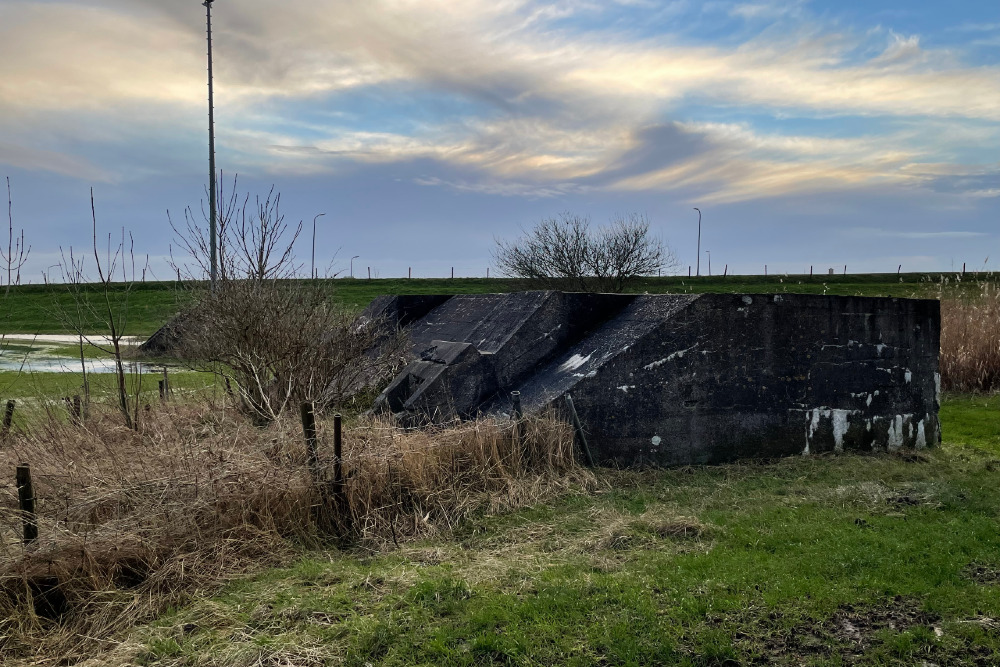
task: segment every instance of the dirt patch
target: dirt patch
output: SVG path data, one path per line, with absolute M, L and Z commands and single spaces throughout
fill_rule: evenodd
M 839 658 L 843 664 L 861 664 L 867 651 L 881 642 L 879 635 L 882 631 L 901 632 L 920 626 L 939 632 L 940 617 L 923 611 L 918 601 L 901 597 L 897 597 L 878 607 L 850 605 L 841 606 L 828 618 L 814 621 L 810 619 L 784 628 L 781 614 L 773 611 L 768 618 L 767 628 L 763 635 L 745 636 L 738 640 L 743 649 L 754 656 L 749 664 L 797 664 L 817 658 Z
M 1000 567 L 993 565 L 978 563 L 970 563 L 962 572 L 963 576 L 980 585 L 995 585 L 1000 584 Z

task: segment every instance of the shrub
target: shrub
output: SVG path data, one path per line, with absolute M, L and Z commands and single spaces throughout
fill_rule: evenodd
M 580 291 L 621 292 L 636 277 L 675 269 L 678 263 L 671 249 L 660 240 L 650 235 L 650 222 L 643 216 L 635 214 L 613 218 L 607 227 L 591 230 L 589 218 L 566 213 L 558 217 L 542 220 L 535 228 L 514 242 L 496 240 L 495 262 L 503 274 L 527 280 L 539 287 Z

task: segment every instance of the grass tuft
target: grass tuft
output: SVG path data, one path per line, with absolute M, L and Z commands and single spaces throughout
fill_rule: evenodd
M 1000 389 L 1000 288 L 992 282 L 981 282 L 975 290 L 943 287 L 941 297 L 941 314 L 942 324 L 940 350 L 941 383 L 944 389 L 959 392 L 987 392 Z

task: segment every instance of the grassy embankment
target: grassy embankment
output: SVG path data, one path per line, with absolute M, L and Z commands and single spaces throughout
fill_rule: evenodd
M 760 293 L 779 292 L 908 297 L 915 296 L 936 297 L 942 278 L 954 285 L 957 274 L 936 274 L 908 273 L 899 275 L 893 274 L 806 275 L 679 277 L 646 278 L 636 283 L 631 291 L 656 293 L 677 292 L 733 292 Z M 362 308 L 376 296 L 387 294 L 449 294 L 503 292 L 518 288 L 517 283 L 508 279 L 444 278 L 440 279 L 341 279 L 327 281 L 338 298 L 351 307 Z M 60 285 L 32 285 L 14 288 L 4 301 L 4 316 L 0 322 L 0 333 L 23 333 L 56 334 L 68 332 L 60 313 L 71 307 L 72 299 Z M 149 335 L 180 309 L 191 293 L 187 287 L 182 289 L 174 282 L 150 282 L 134 286 L 127 335 Z M 977 277 L 969 272 L 966 283 L 970 288 Z M 982 279 L 996 282 L 996 276 L 983 274 Z M 99 321 L 91 322 L 94 331 L 99 331 Z M 89 293 L 93 298 L 100 298 L 96 290 Z

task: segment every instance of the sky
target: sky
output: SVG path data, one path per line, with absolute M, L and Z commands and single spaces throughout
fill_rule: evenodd
M 286 221 L 306 226 L 295 249 L 308 274 L 315 218 L 317 271 L 328 275 L 355 276 L 391 277 L 484 276 L 498 239 L 515 239 L 539 221 L 569 211 L 602 225 L 615 216 L 639 212 L 677 255 L 681 274 L 697 263 L 697 207 L 702 211 L 701 270 L 744 274 L 817 272 L 926 271 L 1000 268 L 1000 5 L 996 0 L 829 0 L 770 2 L 658 0 L 216 0 L 213 5 L 217 157 L 225 186 L 251 196 L 279 191 Z M 21 281 L 56 280 L 62 252 L 91 248 L 91 187 L 100 236 L 132 234 L 138 264 L 149 264 L 149 278 L 171 278 L 170 255 L 183 260 L 172 226 L 190 205 L 199 221 L 208 181 L 205 8 L 195 0 L 0 0 L 0 177 L 9 177 L 14 227 L 23 229 L 32 251 Z

